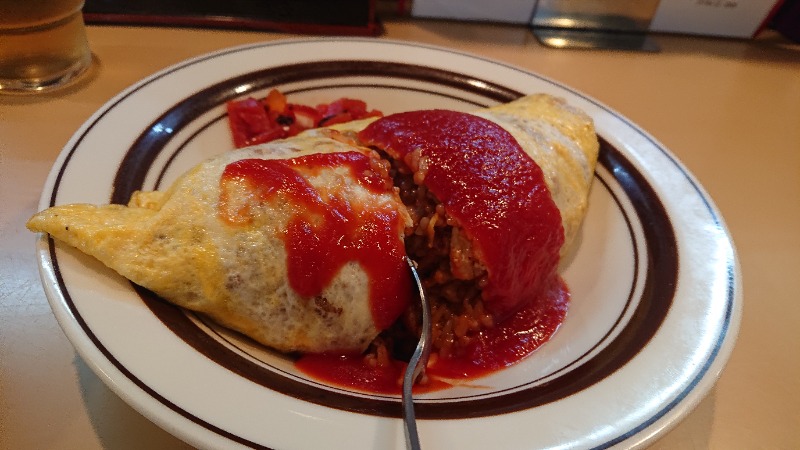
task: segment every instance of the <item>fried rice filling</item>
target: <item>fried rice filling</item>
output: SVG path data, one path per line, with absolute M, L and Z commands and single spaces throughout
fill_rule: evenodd
M 381 152 L 387 173 L 392 180 L 413 221 L 413 226 L 405 228 L 405 243 L 407 255 L 417 263 L 419 275 L 432 310 L 432 346 L 431 359 L 453 357 L 461 355 L 479 332 L 494 325 L 493 318 L 484 307 L 481 293 L 487 282 L 487 271 L 476 256 L 471 241 L 453 219 L 449 217 L 445 208 L 423 184 L 427 165 L 426 159 L 416 151 L 408 154 L 402 161 L 393 159 Z M 371 344 L 365 355 L 367 363 L 374 366 L 388 364 L 392 358 L 399 360 L 408 361 L 414 350 L 421 333 L 421 306 L 415 301 L 391 327 L 383 331 Z

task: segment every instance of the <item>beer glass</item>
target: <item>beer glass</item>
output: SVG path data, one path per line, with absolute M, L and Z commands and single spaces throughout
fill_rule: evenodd
M 86 37 L 82 14 L 83 0 L 0 0 L 0 93 L 16 93 L 45 91 L 64 85 L 84 72 L 91 65 L 91 54 Z

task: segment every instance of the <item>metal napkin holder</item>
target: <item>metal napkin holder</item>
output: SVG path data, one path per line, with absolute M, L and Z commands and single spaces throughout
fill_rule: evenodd
M 648 51 L 658 51 L 659 47 L 648 33 L 648 28 L 659 4 L 659 0 L 537 0 L 530 25 L 535 36 L 544 46 L 557 48 L 608 49 Z

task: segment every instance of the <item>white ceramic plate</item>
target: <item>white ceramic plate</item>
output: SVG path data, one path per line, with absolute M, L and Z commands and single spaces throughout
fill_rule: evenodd
M 109 101 L 76 133 L 58 158 L 45 186 L 40 207 L 77 202 L 126 202 L 132 190 L 162 188 L 199 160 L 232 148 L 223 103 L 236 97 L 261 95 L 277 87 L 297 103 L 315 104 L 346 96 L 359 98 L 386 113 L 433 107 L 468 110 L 509 100 L 526 93 L 544 92 L 564 97 L 593 116 L 603 145 L 579 248 L 563 263 L 563 274 L 573 294 L 567 320 L 553 339 L 527 360 L 471 384 L 421 396 L 418 402 L 419 430 L 424 448 L 576 448 L 635 447 L 650 443 L 692 409 L 715 382 L 732 349 L 738 328 L 741 308 L 740 274 L 735 252 L 720 214 L 700 185 L 668 150 L 615 111 L 572 89 L 519 68 L 446 49 L 380 40 L 331 39 L 280 41 L 235 48 L 189 60 L 147 78 Z M 198 447 L 223 448 L 247 447 L 352 449 L 405 447 L 399 398 L 367 395 L 324 385 L 297 372 L 289 359 L 264 349 L 152 297 L 92 259 L 43 237 L 37 244 L 43 282 L 54 313 L 73 345 L 109 387 L 144 415 L 177 436 Z

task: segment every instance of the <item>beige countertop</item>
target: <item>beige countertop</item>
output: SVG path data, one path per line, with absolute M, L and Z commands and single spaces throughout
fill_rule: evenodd
M 526 28 L 430 22 L 388 22 L 384 38 L 423 42 L 464 50 L 531 70 L 580 90 L 619 112 L 654 136 L 683 162 L 713 198 L 722 213 L 736 245 L 743 275 L 744 309 L 739 337 L 731 358 L 717 384 L 693 412 L 653 446 L 659 449 L 784 449 L 800 447 L 800 301 L 800 167 L 800 47 L 769 36 L 750 41 L 664 36 L 655 37 L 662 50 L 657 53 L 552 49 L 541 46 Z M 140 415 L 107 388 L 73 349 L 56 322 L 41 286 L 34 256 L 35 236 L 24 229 L 24 222 L 35 212 L 44 181 L 59 151 L 79 126 L 112 96 L 142 78 L 181 60 L 230 46 L 287 37 L 271 33 L 125 27 L 89 27 L 89 41 L 97 59 L 93 72 L 84 82 L 64 92 L 33 97 L 0 97 L 0 449 L 183 448 L 187 446 Z

